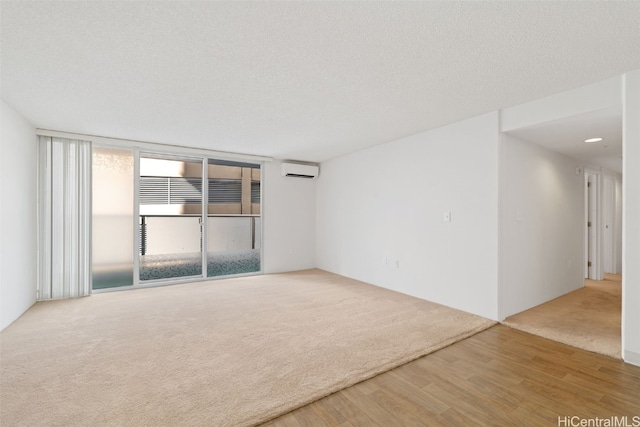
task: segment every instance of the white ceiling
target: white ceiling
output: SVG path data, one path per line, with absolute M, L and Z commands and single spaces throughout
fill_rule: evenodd
M 53 2 L 1 1 L 1 97 L 39 128 L 303 160 L 320 161 L 483 113 L 535 99 L 640 68 L 640 2 L 541 2 L 537 1 L 431 2 L 114 2 Z
M 600 166 L 622 173 L 622 107 L 618 106 L 536 125 L 508 132 L 510 134 L 528 142 L 534 143 L 585 162 L 593 166 Z M 585 143 L 584 140 L 600 136 L 604 140 L 596 143 Z

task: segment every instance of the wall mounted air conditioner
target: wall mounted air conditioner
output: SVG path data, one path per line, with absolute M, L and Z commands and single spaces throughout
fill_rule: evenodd
M 281 175 L 286 177 L 290 177 L 305 178 L 312 179 L 317 177 L 319 173 L 319 166 L 310 164 L 303 164 L 287 162 L 283 162 L 281 165 Z

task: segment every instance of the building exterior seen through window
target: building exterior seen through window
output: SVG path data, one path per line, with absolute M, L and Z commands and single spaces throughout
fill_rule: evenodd
M 139 158 L 138 215 L 139 236 L 135 239 L 138 246 L 138 271 L 132 273 L 130 263 L 123 274 L 122 267 L 103 262 L 94 263 L 102 273 L 94 274 L 94 289 L 133 285 L 131 275 L 137 275 L 137 283 L 148 283 L 186 278 L 224 276 L 259 272 L 261 268 L 261 166 L 257 164 L 233 162 L 215 159 L 184 159 L 163 155 L 141 154 Z M 114 181 L 114 173 L 106 163 L 114 154 L 101 148 L 94 152 L 94 174 L 99 187 L 93 189 L 104 194 L 116 193 L 123 190 L 109 187 L 127 185 L 127 178 Z M 94 223 L 105 224 L 110 222 L 108 203 L 101 207 L 94 204 Z M 97 229 L 93 233 L 106 238 L 94 240 L 97 255 L 105 251 L 100 246 L 109 246 L 110 231 Z M 120 235 L 131 230 L 127 224 L 126 231 L 119 230 Z M 133 167 L 126 170 L 129 178 Z M 126 223 L 126 217 L 119 222 Z

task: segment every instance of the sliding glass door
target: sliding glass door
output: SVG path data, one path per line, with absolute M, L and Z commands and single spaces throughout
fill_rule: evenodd
M 261 164 L 238 162 L 209 158 L 191 158 L 155 153 L 137 153 L 133 150 L 95 147 L 93 159 L 94 190 L 93 217 L 93 289 L 164 283 L 181 280 L 255 273 L 261 272 Z
M 208 206 L 207 229 L 208 261 L 207 276 L 209 277 L 256 272 L 260 271 L 261 222 L 260 217 L 261 172 L 258 164 L 232 162 L 208 159 Z
M 140 154 L 139 211 L 140 239 L 139 277 L 141 282 L 155 280 L 181 278 L 193 276 L 202 276 L 203 266 L 203 240 L 202 236 L 203 174 L 202 160 L 192 160 Z

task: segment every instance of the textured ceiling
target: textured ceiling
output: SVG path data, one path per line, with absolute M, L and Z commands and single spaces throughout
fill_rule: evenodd
M 38 127 L 49 129 L 303 160 L 320 161 L 486 112 L 528 101 L 640 68 L 640 2 L 524 2 L 160 2 L 1 2 L 1 97 Z

